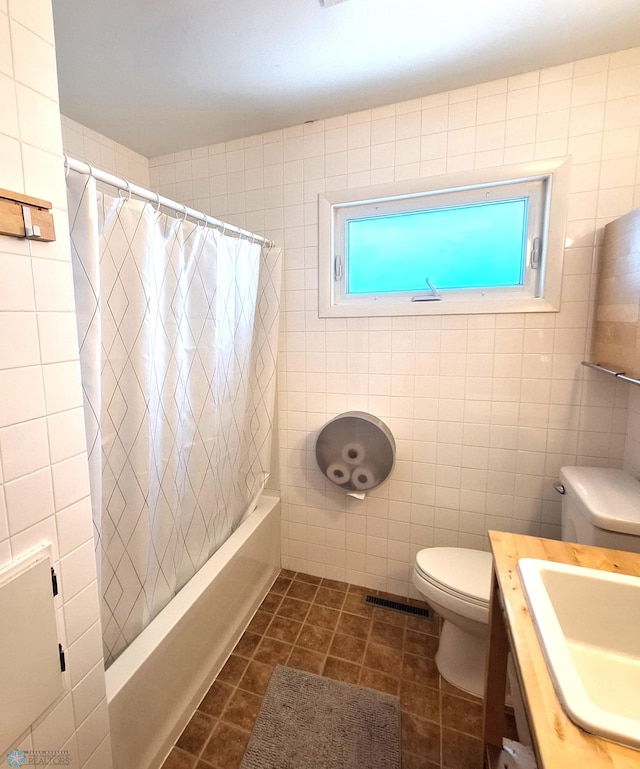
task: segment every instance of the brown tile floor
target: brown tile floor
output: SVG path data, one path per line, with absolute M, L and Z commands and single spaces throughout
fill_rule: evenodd
M 482 701 L 453 687 L 440 677 L 434 661 L 440 622 L 433 612 L 429 618 L 409 616 L 392 610 L 363 605 L 361 596 L 377 592 L 348 584 L 283 570 L 163 765 L 163 769 L 238 769 L 275 664 L 281 664 L 400 695 L 402 712 L 402 769 L 473 769 L 480 768 Z

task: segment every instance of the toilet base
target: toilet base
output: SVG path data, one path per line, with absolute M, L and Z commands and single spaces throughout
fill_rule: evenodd
M 454 686 L 478 697 L 484 697 L 485 673 L 488 640 L 486 636 L 473 635 L 461 629 L 449 621 L 445 621 L 442 626 L 439 645 L 435 658 L 436 664 L 442 677 Z

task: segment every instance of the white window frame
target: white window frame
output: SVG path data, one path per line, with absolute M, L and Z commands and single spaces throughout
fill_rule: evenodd
M 563 159 L 457 173 L 417 180 L 319 194 L 319 317 L 345 317 L 532 312 L 557 312 L 560 308 L 562 268 L 566 226 L 570 160 Z M 376 294 L 346 294 L 344 253 L 346 223 L 348 219 L 418 210 L 433 207 L 451 206 L 523 197 L 527 190 L 534 193 L 529 206 L 531 214 L 528 223 L 525 285 L 517 287 L 495 287 L 480 289 L 454 289 L 438 291 L 438 300 L 430 300 L 430 291 L 388 292 Z M 538 252 L 539 268 L 531 270 L 531 260 L 536 236 L 541 239 L 535 243 Z

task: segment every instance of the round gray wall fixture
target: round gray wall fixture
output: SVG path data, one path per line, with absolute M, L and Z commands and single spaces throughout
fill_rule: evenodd
M 337 416 L 324 425 L 317 437 L 315 448 L 316 461 L 323 474 L 336 485 L 348 492 L 364 493 L 378 487 L 387 480 L 393 468 L 395 459 L 395 441 L 388 427 L 378 418 L 365 412 L 351 411 Z

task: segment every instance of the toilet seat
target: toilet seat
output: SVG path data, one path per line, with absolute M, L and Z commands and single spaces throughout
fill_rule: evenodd
M 491 578 L 493 560 L 490 553 L 471 549 L 447 547 L 428 548 L 419 552 L 416 557 L 416 570 L 420 577 L 438 589 L 454 597 L 480 607 L 488 609 L 490 600 Z

